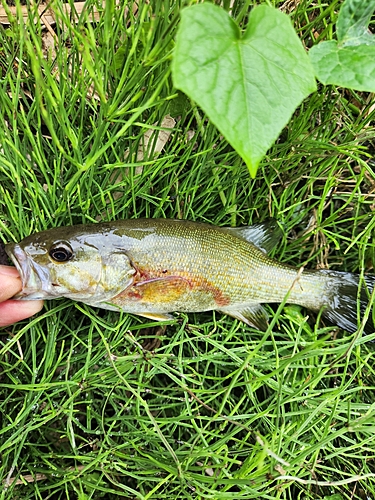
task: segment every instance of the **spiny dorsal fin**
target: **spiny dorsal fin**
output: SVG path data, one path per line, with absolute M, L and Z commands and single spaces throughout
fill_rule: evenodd
M 268 315 L 267 313 L 260 304 L 255 304 L 253 305 L 249 305 L 242 308 L 232 309 L 231 308 L 225 309 L 220 309 L 220 312 L 227 314 L 246 323 L 251 326 L 263 331 L 267 330 L 268 324 Z
M 270 218 L 263 222 L 254 225 L 237 228 L 224 228 L 237 236 L 250 242 L 262 250 L 267 253 L 277 245 L 283 234 L 282 228 L 275 219 Z

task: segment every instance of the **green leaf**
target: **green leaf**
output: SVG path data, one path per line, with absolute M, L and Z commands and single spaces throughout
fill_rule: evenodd
M 340 48 L 334 40 L 321 43 L 310 50 L 310 57 L 316 71 L 317 78 L 324 84 L 332 84 L 357 90 L 375 92 L 375 46 L 360 45 L 355 47 L 346 47 Z
M 357 90 L 375 92 L 375 37 L 369 33 L 368 28 L 372 13 L 375 9 L 375 0 L 345 0 L 339 14 L 337 24 L 337 33 L 338 41 L 329 41 L 323 42 L 311 48 L 309 53 L 310 59 L 314 67 L 317 78 L 324 84 L 333 84 Z
M 337 22 L 337 37 L 338 41 L 341 46 L 347 46 L 363 44 L 374 44 L 375 40 L 368 30 L 368 26 L 370 22 L 372 14 L 375 8 L 375 0 L 346 0 L 340 10 Z
M 119 48 L 114 55 L 113 62 L 113 68 L 115 71 L 119 71 L 123 66 L 125 62 L 125 57 L 128 49 L 127 48 L 125 44 L 119 47 Z
M 172 69 L 175 86 L 183 91 L 201 106 L 210 119 L 245 161 L 252 176 L 255 176 L 259 163 L 287 123 L 295 109 L 307 95 L 316 89 L 312 67 L 300 41 L 297 36 L 288 17 L 279 11 L 264 5 L 256 7 L 251 11 L 247 28 L 243 36 L 232 18 L 222 9 L 210 3 L 203 3 L 182 10 L 180 27 L 177 37 Z

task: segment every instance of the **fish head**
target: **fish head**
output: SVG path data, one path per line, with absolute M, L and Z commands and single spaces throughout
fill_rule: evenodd
M 29 300 L 65 297 L 91 304 L 97 304 L 110 299 L 132 284 L 135 271 L 128 257 L 111 235 L 102 233 L 94 234 L 86 234 L 82 225 L 60 229 L 53 229 L 34 234 L 24 239 L 20 243 L 6 245 L 6 252 L 15 265 L 20 275 L 22 283 L 22 290 L 13 298 Z

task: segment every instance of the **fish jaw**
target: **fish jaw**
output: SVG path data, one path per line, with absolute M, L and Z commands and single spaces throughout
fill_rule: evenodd
M 25 251 L 17 244 L 7 244 L 5 247 L 5 251 L 14 264 L 21 277 L 22 286 L 22 290 L 13 297 L 13 299 L 22 300 L 34 300 L 50 298 L 57 296 L 53 292 L 53 287 L 50 280 L 49 271 L 39 266 L 29 258 Z

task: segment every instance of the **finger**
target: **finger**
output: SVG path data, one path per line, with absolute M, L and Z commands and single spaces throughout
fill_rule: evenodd
M 22 289 L 22 285 L 20 277 L 18 271 L 13 267 L 0 265 L 0 302 L 12 297 Z
M 43 301 L 39 300 L 31 301 L 27 301 L 7 300 L 7 301 L 0 303 L 0 327 L 6 326 L 21 320 L 29 317 L 35 314 L 41 310 L 43 306 Z

